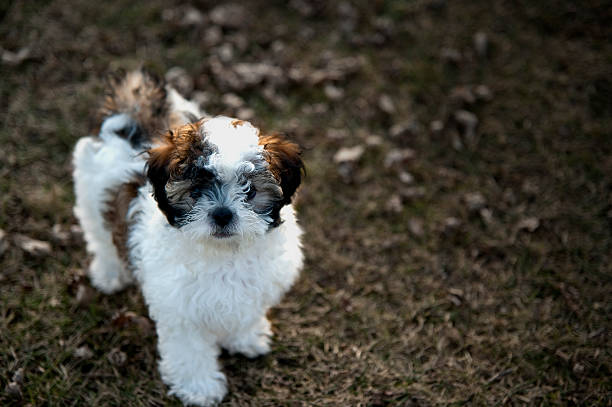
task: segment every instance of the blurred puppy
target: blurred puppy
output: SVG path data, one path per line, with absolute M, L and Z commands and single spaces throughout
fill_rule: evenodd
M 205 406 L 220 402 L 226 393 L 226 380 L 217 362 L 220 347 L 252 358 L 270 351 L 271 328 L 265 312 L 277 303 L 296 279 L 302 265 L 301 234 L 291 203 L 292 197 L 300 184 L 303 167 L 299 146 L 277 135 L 264 135 L 248 122 L 226 117 L 207 117 L 194 104 L 141 70 L 111 79 L 103 110 L 104 120 L 98 137 L 84 137 L 78 141 L 74 153 L 75 213 L 83 228 L 88 251 L 93 254 L 89 275 L 94 286 L 105 293 L 113 293 L 135 280 L 139 283 L 157 329 L 161 377 L 170 387 L 170 394 L 178 395 L 184 403 Z

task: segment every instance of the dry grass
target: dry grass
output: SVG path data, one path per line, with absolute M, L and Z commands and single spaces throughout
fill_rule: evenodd
M 352 8 L 319 1 L 245 2 L 252 19 L 240 28 L 225 27 L 217 40 L 206 34 L 213 24 L 181 25 L 185 9 L 167 1 L 72 2 L 35 1 L 1 5 L 0 46 L 13 52 L 29 46 L 30 56 L 19 64 L 0 64 L 0 226 L 7 234 L 0 272 L 0 405 L 180 405 L 167 395 L 156 369 L 155 337 L 143 317 L 147 313 L 137 288 L 109 297 L 75 298 L 87 258 L 78 236 L 61 236 L 73 223 L 69 155 L 76 139 L 96 127 L 94 110 L 102 95 L 101 78 L 109 69 L 137 67 L 141 63 L 162 74 L 173 66 L 185 67 L 197 90 L 208 91 L 207 109 L 214 113 L 238 113 L 222 102 L 224 93 L 237 93 L 254 112 L 257 125 L 290 131 L 307 149 L 308 176 L 300 194 L 299 209 L 306 236 L 307 263 L 300 281 L 272 315 L 276 334 L 272 354 L 255 361 L 224 355 L 222 361 L 231 389 L 223 405 L 405 406 L 410 405 L 609 405 L 612 398 L 610 332 L 610 257 L 612 241 L 612 106 L 610 10 L 605 1 L 591 0 L 577 7 L 562 1 L 399 1 L 355 2 Z M 229 63 L 267 61 L 282 68 L 282 76 L 252 87 L 236 88 L 210 62 L 224 53 L 222 44 L 232 44 L 233 58 Z M 336 59 L 359 55 L 359 68 L 329 82 L 287 79 L 292 68 L 325 72 Z M 365 152 L 357 162 L 339 169 L 332 159 L 338 148 L 365 145 Z M 52 253 L 34 256 L 20 248 L 19 234 L 50 242 Z M 473 137 L 453 118 L 457 109 L 468 109 L 480 118 Z M 456 86 L 486 84 L 493 96 L 469 102 Z M 487 33 L 487 55 L 479 56 L 472 43 L 475 32 Z M 415 156 L 385 167 L 390 152 L 409 148 Z M 205 19 L 214 1 L 196 2 Z M 328 87 L 330 82 L 345 92 L 337 100 Z M 412 185 L 399 180 L 401 171 L 413 175 Z M 389 131 L 395 124 L 411 123 L 404 132 Z M 444 125 L 441 131 L 429 128 L 438 119 Z M 379 102 L 387 94 L 394 106 Z M 134 318 L 113 318 L 129 311 Z

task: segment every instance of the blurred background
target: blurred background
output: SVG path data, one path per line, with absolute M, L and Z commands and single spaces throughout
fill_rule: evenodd
M 216 1 L 2 1 L 0 12 L 0 405 L 180 405 L 168 396 L 156 370 L 155 332 L 137 288 L 109 297 L 94 292 L 84 275 L 88 260 L 73 212 L 70 153 L 77 139 L 97 129 L 106 73 L 145 66 L 211 113 L 245 118 L 264 129 L 284 131 L 304 146 L 308 174 L 298 198 L 307 262 L 300 281 L 271 316 L 276 335 L 271 355 L 252 361 L 235 355 L 221 357 L 231 390 L 223 405 L 409 406 L 452 405 L 611 405 L 610 309 L 612 220 L 612 9 L 608 1 L 498 0 L 488 2 L 433 0 L 318 1 L 314 0 L 221 2 Z

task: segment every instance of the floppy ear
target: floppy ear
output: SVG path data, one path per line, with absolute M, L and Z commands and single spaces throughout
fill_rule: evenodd
M 152 185 L 154 197 L 158 204 L 159 209 L 165 214 L 169 223 L 174 226 L 177 226 L 176 218 L 181 215 L 180 211 L 175 208 L 170 204 L 166 191 L 166 185 L 170 178 L 170 166 L 174 158 L 176 150 L 176 146 L 172 142 L 173 133 L 170 130 L 163 138 L 161 143 L 156 145 L 148 150 L 149 157 L 147 163 L 147 177 Z
M 279 182 L 283 193 L 283 205 L 290 204 L 293 195 L 301 183 L 302 173 L 304 170 L 304 165 L 301 156 L 301 150 L 298 145 L 288 140 L 283 136 L 279 134 L 274 134 L 270 135 L 262 135 L 259 140 L 259 144 L 264 146 L 264 157 L 269 164 L 269 168 L 272 173 Z

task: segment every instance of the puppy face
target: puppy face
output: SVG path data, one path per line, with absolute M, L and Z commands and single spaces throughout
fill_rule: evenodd
M 155 200 L 171 225 L 199 237 L 209 237 L 215 239 L 236 239 L 260 235 L 281 224 L 280 209 L 291 202 L 291 198 L 300 183 L 303 166 L 298 146 L 277 135 L 264 136 L 248 122 L 224 117 L 204 119 L 168 132 L 149 152 L 147 175 L 153 187 Z

